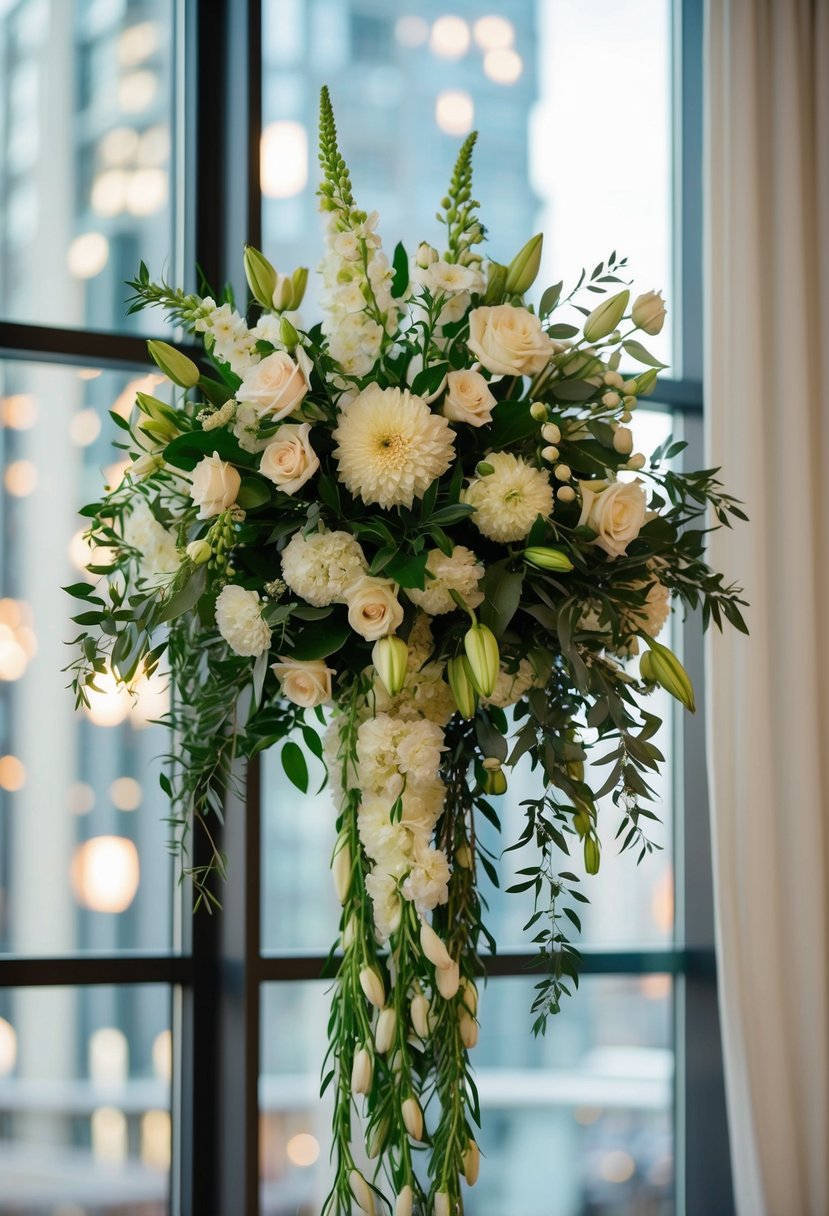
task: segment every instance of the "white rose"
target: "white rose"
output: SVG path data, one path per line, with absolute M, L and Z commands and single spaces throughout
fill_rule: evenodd
M 374 641 L 396 631 L 403 619 L 403 610 L 398 601 L 394 583 L 390 580 L 377 578 L 366 575 L 356 581 L 345 593 L 349 623 L 352 629 L 369 641 Z
M 470 336 L 467 342 L 468 349 L 477 357 L 485 368 L 494 374 L 509 375 L 535 375 L 546 366 L 555 350 L 555 345 L 542 328 L 539 318 L 525 309 L 505 304 L 474 309 L 469 316 Z
M 295 362 L 286 351 L 276 351 L 248 370 L 236 395 L 237 401 L 251 404 L 260 416 L 264 416 L 273 421 L 278 421 L 292 413 L 298 408 L 308 391 L 309 387 L 307 355 Z
M 579 481 L 582 500 L 582 509 L 579 526 L 588 526 L 598 534 L 594 544 L 605 551 L 612 559 L 625 554 L 628 546 L 638 535 L 646 519 L 646 497 L 641 481 L 627 482 Z
M 267 651 L 270 644 L 271 630 L 262 618 L 260 600 L 257 593 L 234 584 L 228 584 L 221 591 L 217 599 L 215 612 L 216 624 L 221 635 L 234 652 L 244 657 L 257 657 Z
M 333 669 L 326 666 L 324 660 L 300 661 L 280 656 L 278 662 L 272 665 L 272 670 L 280 682 L 282 694 L 289 700 L 300 706 L 308 708 L 314 707 L 330 700 L 332 695 L 332 681 Z
M 194 503 L 199 507 L 198 519 L 206 519 L 215 516 L 226 510 L 235 503 L 241 483 L 241 477 L 237 470 L 229 463 L 221 460 L 217 452 L 213 452 L 212 456 L 203 458 L 190 475 L 190 495 Z
M 447 393 L 442 410 L 444 417 L 455 422 L 464 422 L 476 428 L 491 422 L 491 411 L 496 402 L 485 378 L 478 372 L 470 370 L 460 370 L 449 373 L 447 377 Z
M 283 424 L 263 452 L 259 471 L 286 494 L 291 495 L 301 488 L 318 470 L 320 462 L 309 441 L 310 424 Z

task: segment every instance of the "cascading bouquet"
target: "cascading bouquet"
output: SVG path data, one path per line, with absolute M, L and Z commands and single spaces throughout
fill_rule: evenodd
M 175 696 L 166 722 L 175 736 L 174 766 L 162 777 L 180 844 L 203 828 L 213 858 L 188 869 L 200 897 L 216 901 L 209 874 L 225 865 L 210 825 L 242 758 L 279 743 L 285 773 L 305 791 L 308 753 L 325 761 L 337 808 L 332 870 L 342 912 L 323 1091 L 333 1086 L 333 1186 L 323 1211 L 460 1216 L 463 1182 L 477 1180 L 479 1106 L 468 1057 L 476 1041 L 480 951 L 496 948 L 482 921 L 481 872 L 497 882 L 493 861 L 475 833 L 479 817 L 498 823 L 491 797 L 506 791 L 505 767 L 528 755 L 540 784 L 516 843 L 531 850 L 518 887 L 536 896 L 529 923 L 542 970 L 533 1007 L 537 1034 L 577 976 L 578 953 L 565 932 L 584 896 L 561 857 L 579 847 L 589 875 L 600 869 L 599 800 L 612 793 L 615 837 L 642 856 L 651 849 L 648 775 L 661 761 L 646 695 L 659 684 L 692 710 L 694 693 L 679 659 L 657 639 L 673 598 L 743 629 L 738 592 L 705 564 L 701 520 L 709 506 L 720 525 L 743 515 L 710 471 L 680 474 L 666 464 L 684 445 L 668 443 L 649 460 L 634 452 L 630 418 L 662 366 L 633 335 L 659 333 L 666 309 L 656 292 L 629 301 L 615 253 L 564 298 L 561 283 L 543 292 L 537 311 L 523 302 L 540 266 L 541 236 L 531 239 L 507 268 L 480 255 L 484 232 L 472 194 L 473 135 L 463 144 L 441 212 L 445 252 L 421 243 L 413 260 L 399 244 L 391 263 L 381 250 L 376 217 L 356 206 L 326 90 L 322 91 L 320 205 L 327 222 L 322 324 L 305 331 L 297 319 L 308 271 L 282 276 L 257 249 L 244 252 L 251 309 L 154 284 L 142 264 L 132 308 L 157 305 L 205 345 L 199 364 L 164 342 L 149 342 L 150 355 L 180 392 L 174 405 L 141 393 L 131 422 L 114 415 L 131 461 L 121 483 L 85 510 L 99 582 L 68 589 L 83 601 L 73 683 L 80 703 L 109 672 L 130 688 L 166 659 Z M 592 310 L 580 305 L 582 290 L 605 296 Z M 603 768 L 585 769 L 587 751 L 598 746 Z M 565 303 L 581 324 L 553 320 Z M 645 370 L 623 375 L 626 360 Z

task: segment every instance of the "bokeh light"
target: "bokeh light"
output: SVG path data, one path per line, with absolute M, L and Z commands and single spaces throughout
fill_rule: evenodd
M 94 911 L 113 913 L 120 913 L 130 906 L 136 894 L 140 878 L 140 867 L 138 854 L 135 844 L 123 836 L 97 836 L 76 847 L 71 863 L 71 877 L 73 890 L 80 905 Z
M 84 279 L 95 277 L 102 271 L 108 260 L 109 254 L 109 242 L 102 233 L 92 231 L 78 236 L 70 243 L 67 253 L 67 265 L 70 272 L 75 278 Z
M 298 122 L 285 120 L 268 124 L 262 132 L 260 150 L 260 164 L 261 186 L 263 194 L 270 198 L 281 199 L 295 196 L 304 190 L 308 179 L 308 139 L 305 127 Z
M 135 778 L 125 776 L 115 779 L 110 786 L 110 796 L 114 806 L 121 811 L 134 811 L 140 806 L 142 799 L 142 786 Z
M 430 39 L 430 49 L 439 57 L 454 60 L 461 58 L 469 48 L 471 37 L 469 27 L 466 21 L 455 15 L 446 14 L 438 18 L 433 24 Z
M 24 787 L 26 779 L 26 771 L 23 762 L 16 756 L 8 754 L 0 757 L 0 788 L 8 792 L 16 792 Z
M 484 70 L 486 74 L 493 82 L 504 85 L 511 85 L 517 82 L 523 72 L 523 62 L 520 55 L 512 49 L 495 49 L 487 52 L 484 58 Z
M 498 14 L 488 14 L 476 20 L 473 27 L 473 34 L 476 42 L 481 49 L 485 51 L 504 49 L 512 46 L 515 39 L 515 29 L 513 23 L 508 19 Z
M 304 1168 L 312 1166 L 318 1159 L 320 1152 L 320 1145 L 316 1138 L 308 1133 L 299 1133 L 288 1140 L 285 1151 L 288 1158 L 294 1165 Z
M 441 130 L 450 135 L 465 135 L 471 130 L 474 120 L 474 103 L 469 93 L 463 90 L 445 90 L 439 94 L 436 100 L 435 115 L 437 124 Z

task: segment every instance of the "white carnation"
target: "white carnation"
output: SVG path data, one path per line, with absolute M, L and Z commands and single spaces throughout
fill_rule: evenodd
M 180 562 L 174 535 L 156 519 L 145 499 L 138 497 L 134 502 L 130 513 L 124 521 L 123 536 L 125 543 L 140 552 L 139 566 L 141 576 L 146 579 L 154 579 L 175 573 L 179 569 Z
M 282 571 L 284 580 L 293 591 L 308 603 L 319 607 L 344 600 L 346 591 L 367 571 L 367 563 L 358 542 L 346 531 L 312 533 L 309 537 L 298 532 L 292 537 L 282 554 Z
M 430 550 L 426 564 L 427 576 L 424 590 L 409 588 L 406 592 L 410 600 L 430 615 L 437 615 L 453 611 L 458 607 L 451 594 L 453 590 L 459 594 L 469 608 L 476 608 L 482 601 L 484 596 L 478 585 L 484 573 L 484 567 L 473 552 L 462 545 L 457 545 L 450 557 L 438 549 Z
M 228 584 L 221 590 L 216 603 L 216 625 L 221 635 L 233 651 L 241 656 L 254 657 L 266 652 L 270 646 L 271 630 L 261 616 L 261 604 L 257 592 L 245 589 L 235 584 Z
M 386 942 L 399 927 L 401 919 L 401 901 L 398 889 L 398 878 L 382 869 L 378 868 L 366 876 L 365 882 L 366 890 L 372 901 L 375 927 L 382 942 Z
M 403 884 L 402 891 L 405 898 L 414 902 L 419 912 L 423 914 L 448 901 L 448 883 L 450 875 L 450 868 L 445 852 L 430 846 L 416 850 L 415 863 Z
M 538 515 L 548 517 L 553 511 L 553 493 L 547 474 L 507 451 L 487 454 L 486 461 L 495 470 L 490 474 L 473 478 L 462 494 L 462 500 L 476 508 L 471 520 L 484 535 L 493 540 L 504 543 L 526 539 Z
M 404 721 L 397 748 L 399 769 L 413 782 L 433 780 L 439 771 L 442 752 L 446 750 L 443 731 L 435 722 L 423 721 Z

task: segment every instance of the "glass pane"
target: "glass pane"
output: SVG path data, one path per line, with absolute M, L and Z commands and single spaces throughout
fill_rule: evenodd
M 127 3 L 101 3 L 96 0 L 20 0 L 0 4 L 0 317 L 18 322 L 111 329 L 158 329 L 159 321 L 143 314 L 125 318 L 126 279 L 134 277 L 141 258 L 158 272 L 173 254 L 173 191 L 171 185 L 172 48 L 173 0 L 143 0 Z
M 447 10 L 400 1 L 368 5 L 337 0 L 266 0 L 264 39 L 263 227 L 266 252 L 281 270 L 318 265 L 322 249 L 320 221 L 315 213 L 317 98 L 320 83 L 330 85 L 343 149 L 361 206 L 378 210 L 387 251 L 402 237 L 410 251 L 419 240 L 440 240 L 434 212 L 447 184 L 459 142 L 472 127 L 479 129 L 475 189 L 493 258 L 507 262 L 535 230 L 547 234 L 539 287 L 562 279 L 574 284 L 583 265 L 589 272 L 614 249 L 627 257 L 636 276 L 634 291 L 658 286 L 672 292 L 670 0 L 527 0 L 483 6 L 476 0 L 456 0 Z M 670 363 L 671 341 L 668 331 L 652 342 L 655 352 Z M 310 320 L 316 308 L 313 275 L 305 310 Z M 636 65 L 620 79 L 619 64 Z
M 667 1216 L 674 1211 L 672 1114 L 674 1059 L 672 1025 L 672 985 L 668 976 L 652 975 L 639 978 L 586 977 L 578 994 L 550 1024 L 545 1038 L 533 1039 L 530 1032 L 531 980 L 491 980 L 480 1000 L 481 1038 L 474 1055 L 483 1114 L 481 1179 L 466 1197 L 467 1216 Z M 260 1086 L 261 1130 L 262 1216 L 308 1216 L 319 1211 L 328 1181 L 329 1104 L 318 1097 L 329 998 L 324 983 L 268 985 L 263 994 L 263 1075 Z
M 75 714 L 64 668 L 75 655 L 65 643 L 80 631 L 69 618 L 81 609 L 60 588 L 82 579 L 90 557 L 77 507 L 99 496 L 103 469 L 111 479 L 120 475 L 107 410 L 129 413 L 137 388 L 151 389 L 161 377 L 12 362 L 0 366 L 0 527 L 3 537 L 0 560 L 0 951 L 51 954 L 81 950 L 166 949 L 170 942 L 172 871 L 166 844 L 168 805 L 158 786 L 159 757 L 168 747 L 163 731 L 147 724 L 165 710 L 166 686 L 160 677 L 140 687 L 138 700 L 103 689 L 88 712 Z
M 39 988 L 0 991 L 0 1216 L 164 1216 L 169 1210 L 171 1128 L 170 1105 L 171 1044 L 169 988 L 158 985 L 137 987 Z

